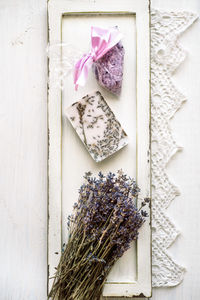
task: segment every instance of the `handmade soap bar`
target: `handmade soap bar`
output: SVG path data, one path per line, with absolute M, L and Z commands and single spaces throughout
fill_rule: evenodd
M 101 161 L 117 151 L 126 145 L 127 145 L 128 141 L 127 135 L 121 126 L 119 122 L 99 91 L 92 94 L 87 95 L 80 100 L 71 105 L 66 111 L 67 116 L 80 138 L 88 150 L 93 159 L 97 162 Z
M 103 56 L 95 62 L 94 61 L 93 67 L 93 71 L 94 69 L 95 76 L 100 85 L 107 89 L 114 94 L 119 95 L 121 91 L 123 76 L 124 53 L 124 48 L 121 42 L 117 44 L 112 48 Z

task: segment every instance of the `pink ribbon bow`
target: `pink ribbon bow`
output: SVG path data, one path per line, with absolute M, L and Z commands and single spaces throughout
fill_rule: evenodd
M 92 47 L 90 52 L 88 54 L 84 54 L 82 58 L 75 64 L 74 74 L 74 78 L 75 90 L 77 90 L 79 85 L 84 87 L 88 74 L 89 68 L 92 66 L 93 62 L 97 61 L 99 59 L 113 47 L 121 40 L 122 36 L 122 35 L 118 30 L 116 27 L 113 27 L 108 29 L 104 29 L 97 27 L 91 27 L 91 43 Z

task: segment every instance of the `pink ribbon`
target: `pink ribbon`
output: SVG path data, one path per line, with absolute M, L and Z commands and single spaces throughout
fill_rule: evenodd
M 88 74 L 89 68 L 92 66 L 93 62 L 97 61 L 99 59 L 113 47 L 121 40 L 122 36 L 122 35 L 118 30 L 116 27 L 113 27 L 108 29 L 104 29 L 97 27 L 91 27 L 91 50 L 88 54 L 84 54 L 82 58 L 75 64 L 74 74 L 74 78 L 75 90 L 77 90 L 79 85 L 84 87 Z

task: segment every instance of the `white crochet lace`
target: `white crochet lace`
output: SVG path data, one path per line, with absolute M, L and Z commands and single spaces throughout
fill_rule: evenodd
M 168 286 L 174 286 L 180 283 L 183 278 L 185 269 L 174 261 L 174 260 L 169 254 L 167 249 L 174 241 L 179 233 L 175 225 L 167 215 L 166 211 L 171 202 L 179 193 L 178 189 L 170 180 L 167 174 L 167 164 L 173 155 L 180 149 L 173 137 L 172 131 L 170 127 L 170 120 L 186 99 L 177 89 L 172 82 L 171 78 L 174 71 L 184 59 L 186 54 L 177 42 L 178 36 L 190 26 L 198 16 L 188 12 L 162 12 L 154 10 L 151 15 L 151 95 L 152 105 L 151 109 L 152 119 L 152 184 L 153 188 L 152 195 L 152 224 L 153 228 L 152 241 L 152 261 L 153 283 L 153 287 Z

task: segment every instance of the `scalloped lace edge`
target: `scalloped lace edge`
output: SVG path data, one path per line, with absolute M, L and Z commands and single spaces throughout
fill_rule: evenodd
M 155 287 L 164 287 L 177 285 L 183 280 L 184 274 L 186 269 L 174 260 L 168 249 L 176 239 L 180 232 L 167 213 L 167 208 L 170 204 L 180 193 L 177 187 L 171 181 L 167 173 L 167 165 L 171 158 L 181 149 L 174 139 L 170 124 L 170 120 L 187 99 L 181 93 L 174 85 L 171 79 L 173 73 L 184 60 L 186 56 L 186 52 L 181 47 L 178 42 L 178 37 L 197 19 L 197 15 L 193 13 L 185 11 L 179 12 L 168 12 L 152 10 L 151 15 L 151 117 L 152 119 L 151 124 L 152 164 L 152 230 L 152 285 Z

